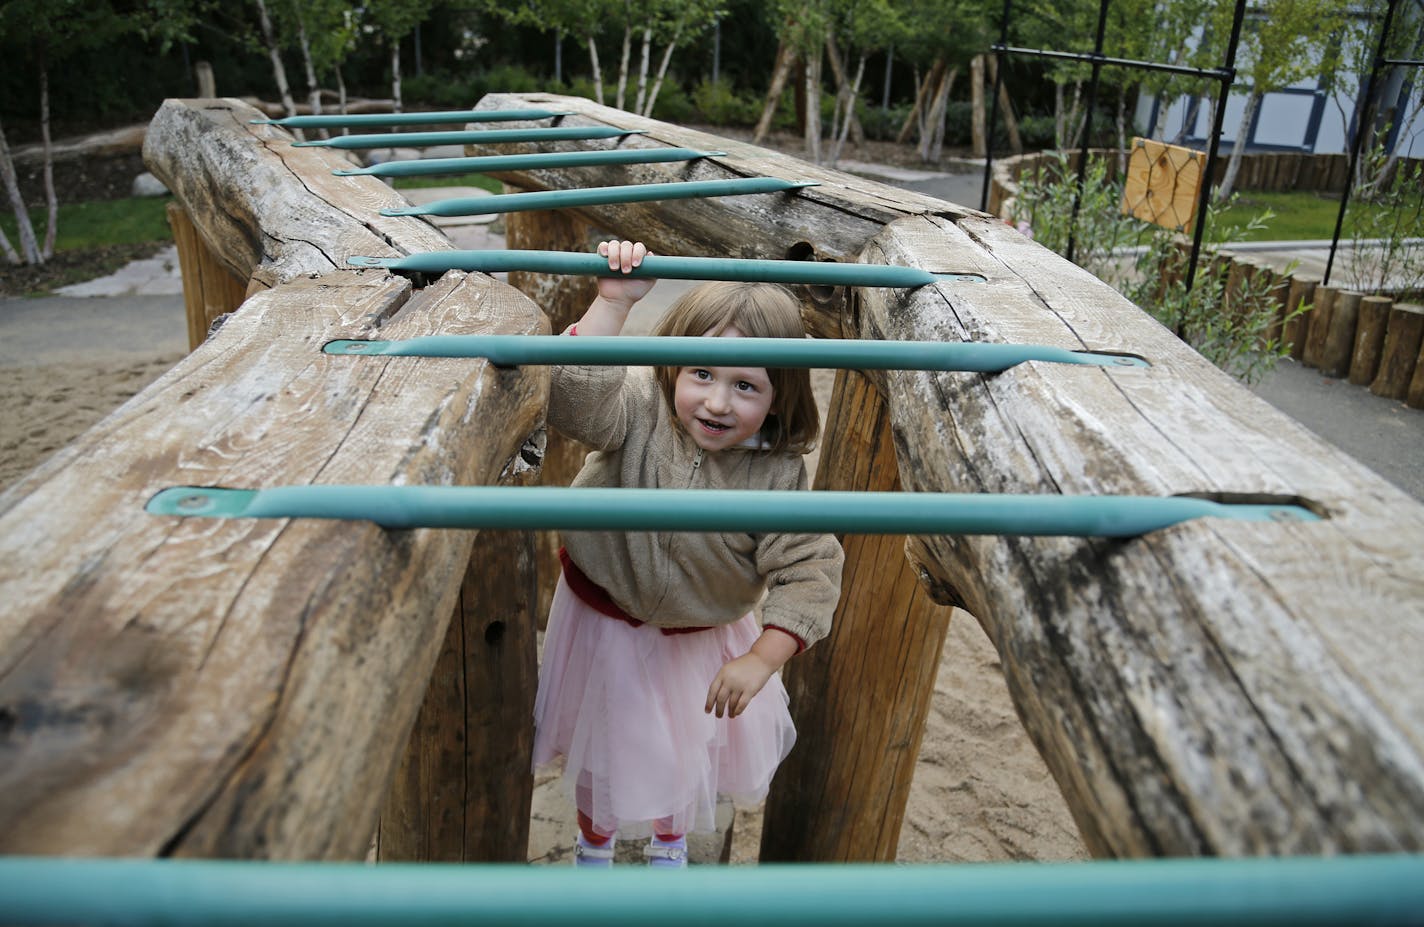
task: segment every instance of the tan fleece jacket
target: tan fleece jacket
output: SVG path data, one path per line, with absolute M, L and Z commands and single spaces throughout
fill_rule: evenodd
M 573 561 L 627 613 L 653 626 L 669 628 L 720 625 L 734 622 L 763 600 L 762 625 L 788 631 L 808 646 L 827 635 L 839 596 L 843 553 L 834 536 L 795 534 L 611 532 L 563 532 L 563 543 Z M 594 448 L 572 485 L 594 487 L 788 490 L 808 488 L 802 456 L 743 447 L 704 453 L 677 423 L 648 367 L 554 367 L 548 421 L 561 432 Z

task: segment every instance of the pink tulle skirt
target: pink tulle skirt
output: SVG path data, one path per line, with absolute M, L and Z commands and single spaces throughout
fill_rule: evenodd
M 564 760 L 562 786 L 569 799 L 592 820 L 596 831 L 638 838 L 652 832 L 677 833 L 712 830 L 718 794 L 755 802 L 764 797 L 774 772 L 794 744 L 796 734 L 787 708 L 788 696 L 779 676 L 774 676 L 738 718 L 719 718 L 703 711 L 709 686 L 724 662 L 747 653 L 761 632 L 751 613 L 732 624 L 692 633 L 666 635 L 653 626 L 635 626 L 599 613 L 581 601 L 560 576 L 548 622 L 535 709 L 534 768 Z

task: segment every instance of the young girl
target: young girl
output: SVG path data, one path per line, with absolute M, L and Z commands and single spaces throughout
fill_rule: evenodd
M 563 787 L 578 809 L 577 866 L 611 866 L 615 836 L 653 836 L 645 852 L 652 866 L 684 867 L 688 831 L 710 830 L 719 793 L 759 801 L 796 737 L 778 670 L 790 657 L 826 635 L 838 599 L 843 553 L 833 536 L 738 533 L 585 532 L 565 532 L 562 575 L 551 607 L 536 702 L 535 768 L 564 757 Z M 560 431 L 594 447 L 573 486 L 784 490 L 808 488 L 802 456 L 816 441 L 820 424 L 807 370 L 747 367 L 636 368 L 584 366 L 554 368 L 548 419 Z M 764 283 L 704 283 L 677 300 L 657 326 L 656 335 L 804 338 L 798 303 L 784 288 Z M 654 281 L 619 276 L 599 279 L 599 295 L 566 335 L 616 335 Z M 600 243 L 611 270 L 625 274 L 640 264 L 647 250 L 639 242 Z M 761 603 L 760 626 L 752 612 Z

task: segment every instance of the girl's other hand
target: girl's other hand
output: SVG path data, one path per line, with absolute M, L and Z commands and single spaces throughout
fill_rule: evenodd
M 644 297 L 657 282 L 654 278 L 598 277 L 598 293 L 603 299 L 625 310 Z M 607 258 L 610 271 L 625 275 L 641 265 L 643 258 L 649 253 L 642 242 L 611 240 L 598 244 L 598 254 Z
M 752 699 L 762 690 L 777 668 L 757 653 L 752 651 L 723 665 L 710 686 L 705 706 L 705 712 L 714 713 L 719 718 L 725 716 L 735 718 L 745 711 Z

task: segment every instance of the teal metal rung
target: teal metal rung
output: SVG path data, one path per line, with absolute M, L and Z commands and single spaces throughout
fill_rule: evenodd
M 572 115 L 571 111 L 557 111 L 542 109 L 525 109 L 521 110 L 475 110 L 391 113 L 302 115 L 273 119 L 251 120 L 251 124 L 274 125 L 290 128 L 303 128 L 382 127 L 450 123 L 471 123 L 542 119 Z
M 1304 507 L 1289 505 L 1229 504 L 1194 497 L 1078 496 L 920 493 L 627 489 L 544 487 L 308 485 L 255 490 L 212 487 L 172 487 L 158 492 L 145 507 L 154 515 L 220 518 L 308 518 L 366 521 L 391 529 L 432 528 L 549 530 L 653 531 L 1133 537 L 1205 516 L 1240 521 L 1312 522 L 1320 519 Z
M 0 907 L 6 922 L 41 927 L 81 924 L 182 927 L 389 927 L 460 927 L 501 924 L 579 924 L 588 927 L 665 927 L 670 909 L 695 927 L 733 923 L 748 927 L 946 927 L 1238 927 L 1351 925 L 1418 926 L 1424 909 L 1424 855 L 1403 854 L 1332 857 L 1182 858 L 1086 862 L 892 865 L 856 864 L 786 864 L 771 866 L 702 866 L 660 875 L 635 866 L 585 872 L 557 866 L 246 861 L 202 859 L 123 859 L 12 857 L 0 859 Z
M 761 367 L 999 372 L 1029 361 L 1110 367 L 1148 367 L 1148 361 L 1131 355 L 1074 351 L 1048 345 L 831 339 L 581 336 L 576 338 L 518 335 L 433 335 L 395 341 L 334 340 L 323 346 L 324 353 L 338 355 L 428 357 L 481 357 L 500 367 L 561 364 L 584 365 L 757 366 Z
M 334 170 L 333 174 L 340 176 L 371 175 L 382 177 L 398 177 L 546 169 L 574 167 L 674 162 L 724 156 L 725 152 L 675 148 L 663 148 L 533 153 L 529 154 L 395 161 L 359 168 Z
M 649 255 L 627 275 L 610 271 L 607 259 L 592 253 L 516 249 L 425 252 L 392 258 L 357 256 L 348 257 L 347 264 L 360 267 L 379 267 L 402 272 L 436 274 L 451 270 L 474 271 L 489 273 L 516 271 L 592 276 L 623 276 L 639 278 L 748 281 L 833 286 L 876 286 L 908 288 L 943 282 L 985 282 L 984 276 L 977 273 L 934 273 L 904 266 L 807 261 L 763 260 Z
M 555 128 L 473 130 L 463 131 L 392 133 L 338 136 L 330 139 L 293 142 L 293 147 L 326 147 L 342 149 L 362 149 L 396 147 L 424 147 L 478 143 L 492 144 L 501 143 L 602 139 L 638 134 L 645 134 L 644 130 L 626 130 L 609 127 L 561 127 Z
M 605 204 L 715 197 L 782 192 L 820 185 L 811 181 L 797 182 L 765 177 L 737 179 L 643 184 L 515 193 L 482 197 L 452 198 L 404 208 L 386 208 L 379 211 L 386 216 L 464 216 Z

